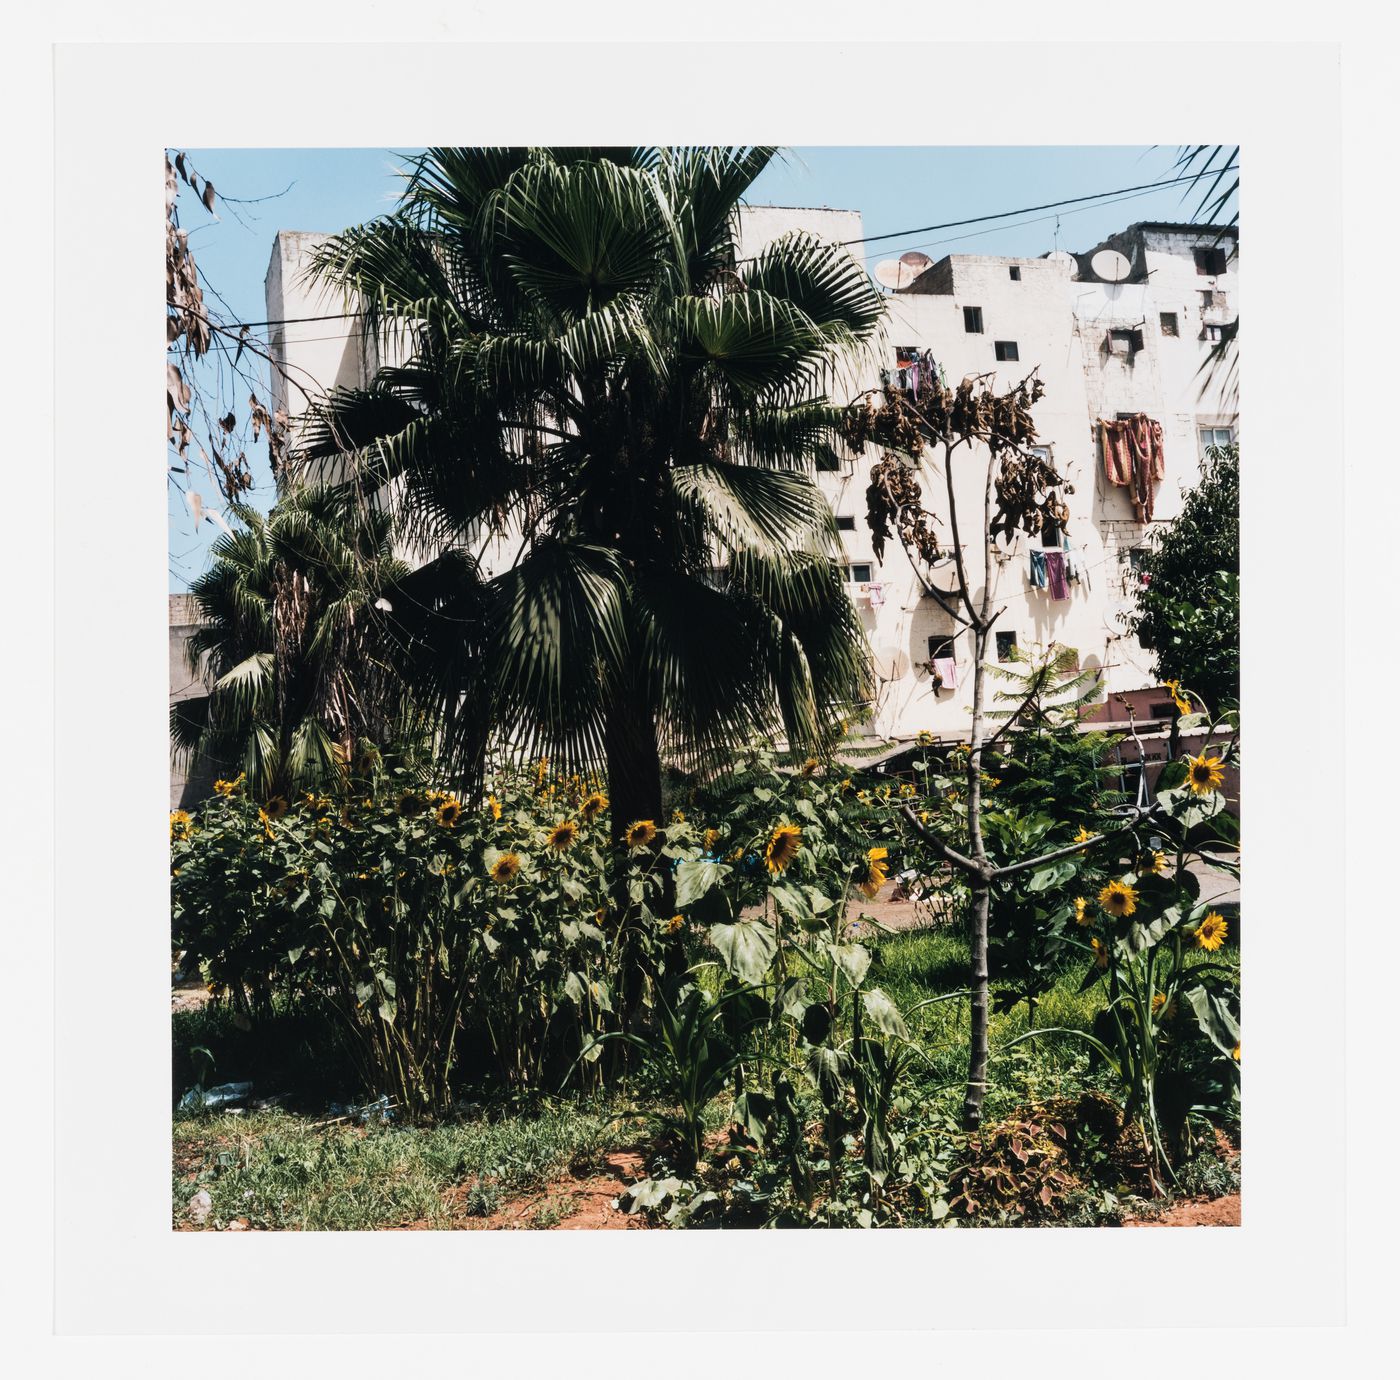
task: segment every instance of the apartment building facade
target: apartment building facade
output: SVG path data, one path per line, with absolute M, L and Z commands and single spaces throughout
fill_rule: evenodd
M 1038 369 L 1046 391 L 1035 412 L 1040 441 L 1073 491 L 1065 530 L 996 545 L 991 563 L 998 657 L 1055 643 L 1076 649 L 1083 669 L 1095 671 L 1106 706 L 1139 700 L 1155 686 L 1151 658 L 1122 625 L 1139 576 L 1134 565 L 1154 526 L 1170 520 L 1197 479 L 1204 447 L 1239 437 L 1231 372 L 1205 368 L 1208 356 L 1238 316 L 1238 240 L 1233 229 L 1141 222 L 1083 253 L 1060 251 L 1038 259 L 954 254 L 922 268 L 910 283 L 888 294 L 888 318 L 880 342 L 836 381 L 832 395 L 845 401 L 882 386 L 909 359 L 935 368 L 950 386 L 967 376 L 993 373 L 1003 387 Z M 971 714 L 972 642 L 932 597 L 896 541 L 876 560 L 865 518 L 865 488 L 879 452 L 870 449 L 817 476 L 836 516 L 844 551 L 842 571 L 870 643 L 876 688 L 862 732 L 898 744 L 926 730 L 945 742 L 967 737 Z M 267 318 L 275 323 L 271 346 L 288 379 L 276 383 L 276 400 L 294 421 L 321 387 L 368 382 L 381 362 L 380 347 L 361 340 L 351 321 L 321 320 L 354 306 L 307 280 L 304 267 L 321 236 L 284 230 L 276 236 L 266 281 Z M 1127 488 L 1111 482 L 1105 465 L 1103 424 L 1141 416 L 1160 426 L 1163 475 L 1153 487 L 1150 519 Z M 860 242 L 864 229 L 859 211 L 754 206 L 743 211 L 736 232 L 741 259 L 791 230 L 803 230 L 840 243 Z M 955 459 L 953 479 L 962 512 L 980 516 L 986 457 L 963 451 Z M 938 511 L 945 484 L 940 457 L 928 454 L 919 469 L 930 507 Z M 1046 561 L 1062 568 L 1067 553 L 1079 578 L 1065 586 L 1043 577 Z M 981 585 L 982 546 L 962 528 L 971 569 Z M 948 579 L 952 558 L 929 573 L 935 585 Z

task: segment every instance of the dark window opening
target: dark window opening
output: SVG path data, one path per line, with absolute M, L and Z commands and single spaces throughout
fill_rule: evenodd
M 1062 545 L 1062 533 L 1060 527 L 1052 519 L 1043 519 L 1041 531 L 1042 547 L 1059 549 Z
M 855 520 L 854 516 L 846 515 L 838 515 L 836 518 L 836 526 L 839 531 L 855 531 Z
M 872 566 L 866 563 L 848 565 L 845 569 L 847 581 L 853 583 L 869 583 L 872 578 Z
M 980 307 L 963 307 L 965 333 L 983 333 L 982 311 Z
M 1219 342 L 1222 338 L 1222 328 L 1220 324 L 1208 323 L 1203 326 L 1201 338 L 1206 341 L 1213 342 Z
M 1021 270 L 1019 266 L 1009 266 L 1009 276 L 1011 281 L 1021 281 Z
M 995 356 L 998 361 L 1011 362 L 1020 360 L 1017 343 L 1013 341 L 995 341 Z
M 1017 648 L 1017 636 L 1015 632 L 998 632 L 995 634 L 996 640 L 996 653 L 998 662 L 1004 662 L 1012 660 Z
M 1217 276 L 1226 272 L 1227 255 L 1225 250 L 1220 248 L 1196 249 L 1194 253 L 1197 273 L 1201 275 L 1208 275 Z
M 1160 316 L 1160 326 L 1162 335 L 1175 337 L 1179 335 L 1178 320 L 1176 313 L 1162 312 Z
M 955 636 L 949 635 L 930 635 L 928 639 L 928 654 L 930 662 L 939 659 L 953 657 Z
M 1149 716 L 1154 719 L 1173 719 L 1175 708 L 1173 701 L 1166 702 L 1150 702 L 1149 707 Z

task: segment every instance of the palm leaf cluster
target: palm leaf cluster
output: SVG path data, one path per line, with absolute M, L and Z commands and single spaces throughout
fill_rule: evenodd
M 249 788 L 261 796 L 307 789 L 336 780 L 361 737 L 378 741 L 404 732 L 410 707 L 394 662 L 392 635 L 379 604 L 408 571 L 392 554 L 391 517 L 381 510 L 362 508 L 351 491 L 317 484 L 289 492 L 267 516 L 242 505 L 232 510 L 243 526 L 215 543 L 211 568 L 191 585 L 202 619 L 186 647 L 190 668 L 211 686 L 206 693 L 171 706 L 171 734 L 177 752 L 197 756 L 211 769 L 230 778 L 246 772 Z
M 366 330 L 401 361 L 381 368 L 368 387 L 333 392 L 309 422 L 297 457 L 303 473 L 336 473 L 365 495 L 385 495 L 421 563 L 405 581 L 393 613 L 410 681 L 441 713 L 443 750 L 463 769 L 482 761 L 483 741 L 498 729 L 516 750 L 597 763 L 638 787 L 638 809 L 659 799 L 659 753 L 695 765 L 745 736 L 782 732 L 794 744 L 816 743 L 865 685 L 864 639 L 838 573 L 835 521 L 810 471 L 835 463 L 837 409 L 827 396 L 837 372 L 876 335 L 883 305 L 861 266 L 844 250 L 795 232 L 742 261 L 735 250 L 736 209 L 773 149 L 438 149 L 418 160 L 397 211 L 325 243 L 312 270 L 359 306 Z

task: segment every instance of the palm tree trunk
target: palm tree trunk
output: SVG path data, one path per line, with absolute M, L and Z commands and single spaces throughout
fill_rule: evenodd
M 625 831 L 634 821 L 647 820 L 662 824 L 661 771 L 654 711 L 641 694 L 633 690 L 619 696 L 609 710 L 604 728 L 604 743 L 607 765 L 612 835 L 614 842 L 620 842 Z

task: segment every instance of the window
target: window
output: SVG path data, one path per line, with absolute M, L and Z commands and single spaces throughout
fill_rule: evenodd
M 854 516 L 848 515 L 838 515 L 836 518 L 836 526 L 839 531 L 855 531 L 855 520 Z
M 1043 548 L 1049 548 L 1060 549 L 1062 545 L 1062 532 L 1056 523 L 1049 519 L 1043 519 L 1041 531 L 1041 542 Z
M 1234 432 L 1232 427 L 1226 426 L 1218 427 L 1198 427 L 1198 434 L 1200 454 L 1204 458 L 1209 448 L 1229 445 L 1234 443 Z
M 1214 290 L 1205 290 L 1200 293 L 1202 311 L 1217 309 L 1224 309 L 1227 305 L 1227 297 L 1225 293 Z
M 1021 281 L 1021 270 L 1019 266 L 1013 265 L 1009 267 L 1009 276 L 1011 281 Z
M 1227 255 L 1225 250 L 1220 248 L 1196 249 L 1194 253 L 1197 273 L 1201 275 L 1217 276 L 1226 272 Z
M 1161 334 L 1165 336 L 1177 337 L 1179 333 L 1177 313 L 1162 312 L 1160 316 L 1160 324 Z
M 1013 341 L 995 341 L 995 356 L 998 361 L 1010 362 L 1019 360 L 1017 343 Z
M 1135 329 L 1114 329 L 1109 332 L 1107 345 L 1110 353 L 1130 357 L 1143 348 L 1143 340 L 1142 331 Z
M 928 639 L 928 654 L 930 662 L 943 658 L 949 658 L 954 656 L 954 635 L 930 635 Z
M 998 662 L 1004 662 L 1012 660 L 1017 648 L 1017 636 L 1015 632 L 998 632 L 995 634 L 996 640 L 996 653 Z
M 1223 337 L 1222 333 L 1223 329 L 1221 325 L 1213 323 L 1205 323 L 1203 327 L 1201 339 L 1210 342 L 1217 342 L 1221 341 Z
M 848 583 L 869 583 L 872 578 L 872 567 L 869 563 L 850 564 L 844 567 L 845 578 Z
M 1175 713 L 1175 706 L 1173 702 L 1149 702 L 1149 717 L 1155 719 L 1162 719 L 1171 720 Z
M 980 307 L 963 307 L 965 333 L 983 333 L 982 311 Z

